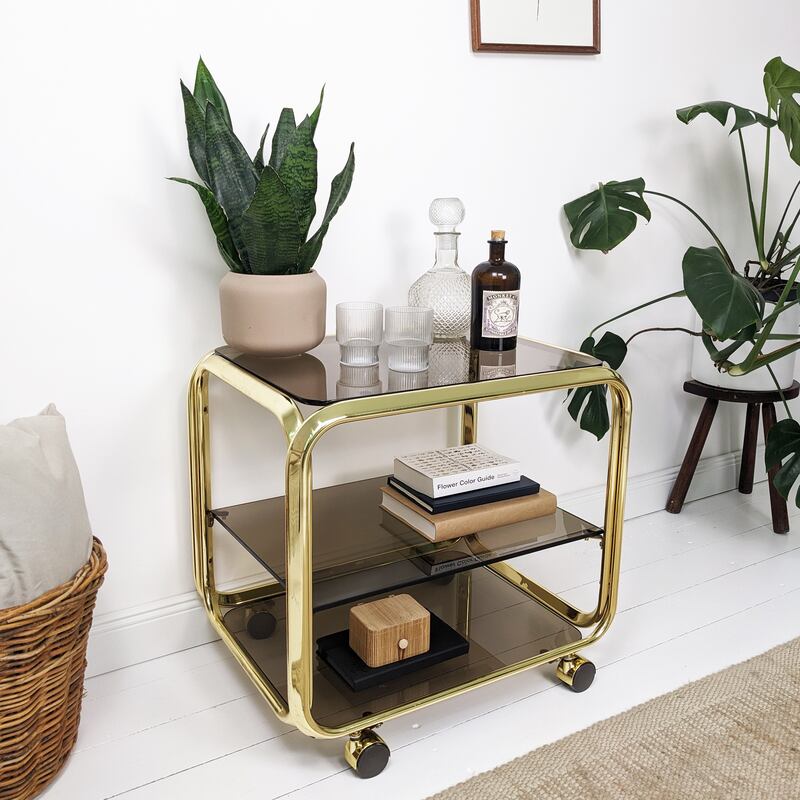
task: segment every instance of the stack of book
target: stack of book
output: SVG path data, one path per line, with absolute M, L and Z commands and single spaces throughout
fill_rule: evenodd
M 395 459 L 393 476 L 388 479 L 388 485 L 381 488 L 383 509 L 432 541 L 442 541 L 556 513 L 556 496 L 540 488 L 540 484 L 521 474 L 520 463 L 477 445 L 473 444 L 422 453 Z

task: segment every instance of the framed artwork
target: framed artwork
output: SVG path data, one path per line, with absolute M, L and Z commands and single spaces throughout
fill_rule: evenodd
M 600 0 L 471 0 L 472 47 L 474 51 L 581 54 L 600 54 Z

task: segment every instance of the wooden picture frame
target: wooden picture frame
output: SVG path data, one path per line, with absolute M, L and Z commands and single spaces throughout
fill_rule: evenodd
M 588 55 L 599 54 L 601 50 L 600 0 L 587 0 L 591 5 L 592 18 L 591 23 L 592 39 L 591 44 L 535 43 L 524 43 L 489 41 L 484 41 L 482 37 L 481 22 L 481 2 L 486 7 L 497 0 L 471 0 L 471 16 L 472 48 L 474 52 L 508 52 L 531 53 L 572 54 Z M 548 0 L 529 0 L 533 3 L 548 2 Z

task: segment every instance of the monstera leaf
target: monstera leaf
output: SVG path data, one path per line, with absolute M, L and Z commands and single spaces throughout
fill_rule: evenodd
M 779 56 L 768 62 L 765 68 L 764 79 L 764 87 L 770 109 L 777 113 L 777 123 L 780 130 L 784 135 L 791 157 L 796 163 L 800 165 L 800 105 L 795 97 L 800 91 L 800 72 L 784 63 Z
M 765 458 L 767 468 L 780 467 L 774 476 L 773 483 L 775 487 L 784 499 L 788 499 L 790 491 L 800 475 L 800 424 L 792 419 L 787 419 L 777 422 L 772 428 L 767 436 Z M 795 499 L 796 504 L 800 507 L 800 488 Z
M 613 181 L 599 184 L 598 189 L 566 204 L 564 210 L 571 227 L 570 240 L 577 249 L 610 251 L 630 235 L 636 227 L 637 214 L 649 221 L 651 217 L 650 209 L 642 198 L 646 182 L 641 178 L 620 182 Z
M 583 387 L 570 391 L 572 398 L 568 406 L 568 411 L 574 421 L 579 421 L 580 428 L 595 435 L 599 441 L 606 433 L 610 426 L 606 397 L 608 388 L 604 385 Z M 617 369 L 622 363 L 627 353 L 627 344 L 617 335 L 607 331 L 597 343 L 591 335 L 582 344 L 579 350 L 606 362 L 613 369 Z
M 726 101 L 709 101 L 676 110 L 676 116 L 682 122 L 687 124 L 702 114 L 708 114 L 718 121 L 724 127 L 732 109 L 734 116 L 734 123 L 730 131 L 731 134 L 746 127 L 759 123 L 765 127 L 772 127 L 777 124 L 776 121 L 762 114 Z
M 715 245 L 705 249 L 690 247 L 683 258 L 683 280 L 687 296 L 703 321 L 704 327 L 708 329 L 720 340 L 729 340 L 749 326 L 761 321 L 763 309 L 763 300 L 760 295 L 746 279 L 730 270 L 721 252 Z

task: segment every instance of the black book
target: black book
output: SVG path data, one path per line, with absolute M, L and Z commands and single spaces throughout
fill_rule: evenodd
M 523 475 L 519 481 L 484 488 L 438 498 L 434 498 L 421 494 L 392 476 L 388 477 L 388 484 L 396 490 L 408 497 L 422 508 L 432 514 L 442 513 L 484 504 L 491 503 L 538 493 L 540 488 L 539 483 L 530 479 Z

